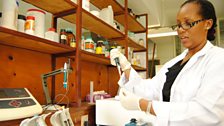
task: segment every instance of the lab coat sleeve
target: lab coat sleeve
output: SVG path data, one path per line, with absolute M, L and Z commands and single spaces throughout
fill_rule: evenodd
M 139 96 L 140 96 L 146 99 L 150 100 L 154 99 L 158 100 L 159 98 L 160 91 L 159 86 L 160 86 L 156 79 L 159 77 L 155 77 L 152 79 L 142 79 L 138 74 L 132 67 L 130 72 L 129 79 L 129 80 L 126 79 L 124 74 L 123 73 L 118 83 L 121 87 L 123 87 Z
M 223 126 L 224 124 L 224 110 L 223 112 L 224 104 L 224 76 L 223 78 L 224 72 L 224 57 L 222 56 L 216 56 L 207 66 L 207 68 L 205 68 L 205 72 L 203 78 L 202 76 L 201 86 L 198 91 L 198 92 L 194 98 L 189 101 L 183 102 L 169 102 L 153 101 L 152 104 L 154 110 L 157 116 L 158 124 L 160 126 L 195 126 Z M 224 55 L 224 53 L 221 54 Z

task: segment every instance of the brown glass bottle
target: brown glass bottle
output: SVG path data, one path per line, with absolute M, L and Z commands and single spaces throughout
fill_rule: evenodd
M 67 42 L 66 30 L 65 29 L 61 29 L 60 34 L 60 43 L 63 44 L 67 44 L 65 45 L 69 44 Z

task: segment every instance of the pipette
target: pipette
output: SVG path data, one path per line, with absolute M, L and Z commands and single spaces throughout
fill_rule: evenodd
M 117 56 L 115 59 L 114 59 L 118 70 L 120 77 L 121 75 L 120 64 L 119 59 Z
M 121 72 L 119 58 L 117 57 L 114 59 L 119 73 L 120 78 L 121 76 Z M 120 89 L 121 87 L 120 86 L 118 87 L 117 96 L 119 96 Z
M 64 78 L 63 87 L 66 88 L 67 88 L 67 63 L 65 63 L 64 66 Z

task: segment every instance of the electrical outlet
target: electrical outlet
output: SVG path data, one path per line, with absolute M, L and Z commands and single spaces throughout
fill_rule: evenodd
M 85 115 L 81 116 L 81 126 L 85 126 L 84 123 L 86 120 L 88 123 L 88 115 Z

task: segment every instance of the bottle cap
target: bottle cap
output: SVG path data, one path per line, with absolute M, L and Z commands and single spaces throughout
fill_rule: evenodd
M 26 19 L 29 20 L 35 20 L 35 17 L 33 16 L 27 16 Z
M 66 32 L 66 30 L 64 29 L 59 30 L 62 32 Z
M 73 32 L 73 29 L 71 28 L 66 28 L 66 32 Z
M 18 15 L 18 19 L 26 20 L 26 17 L 23 15 Z

